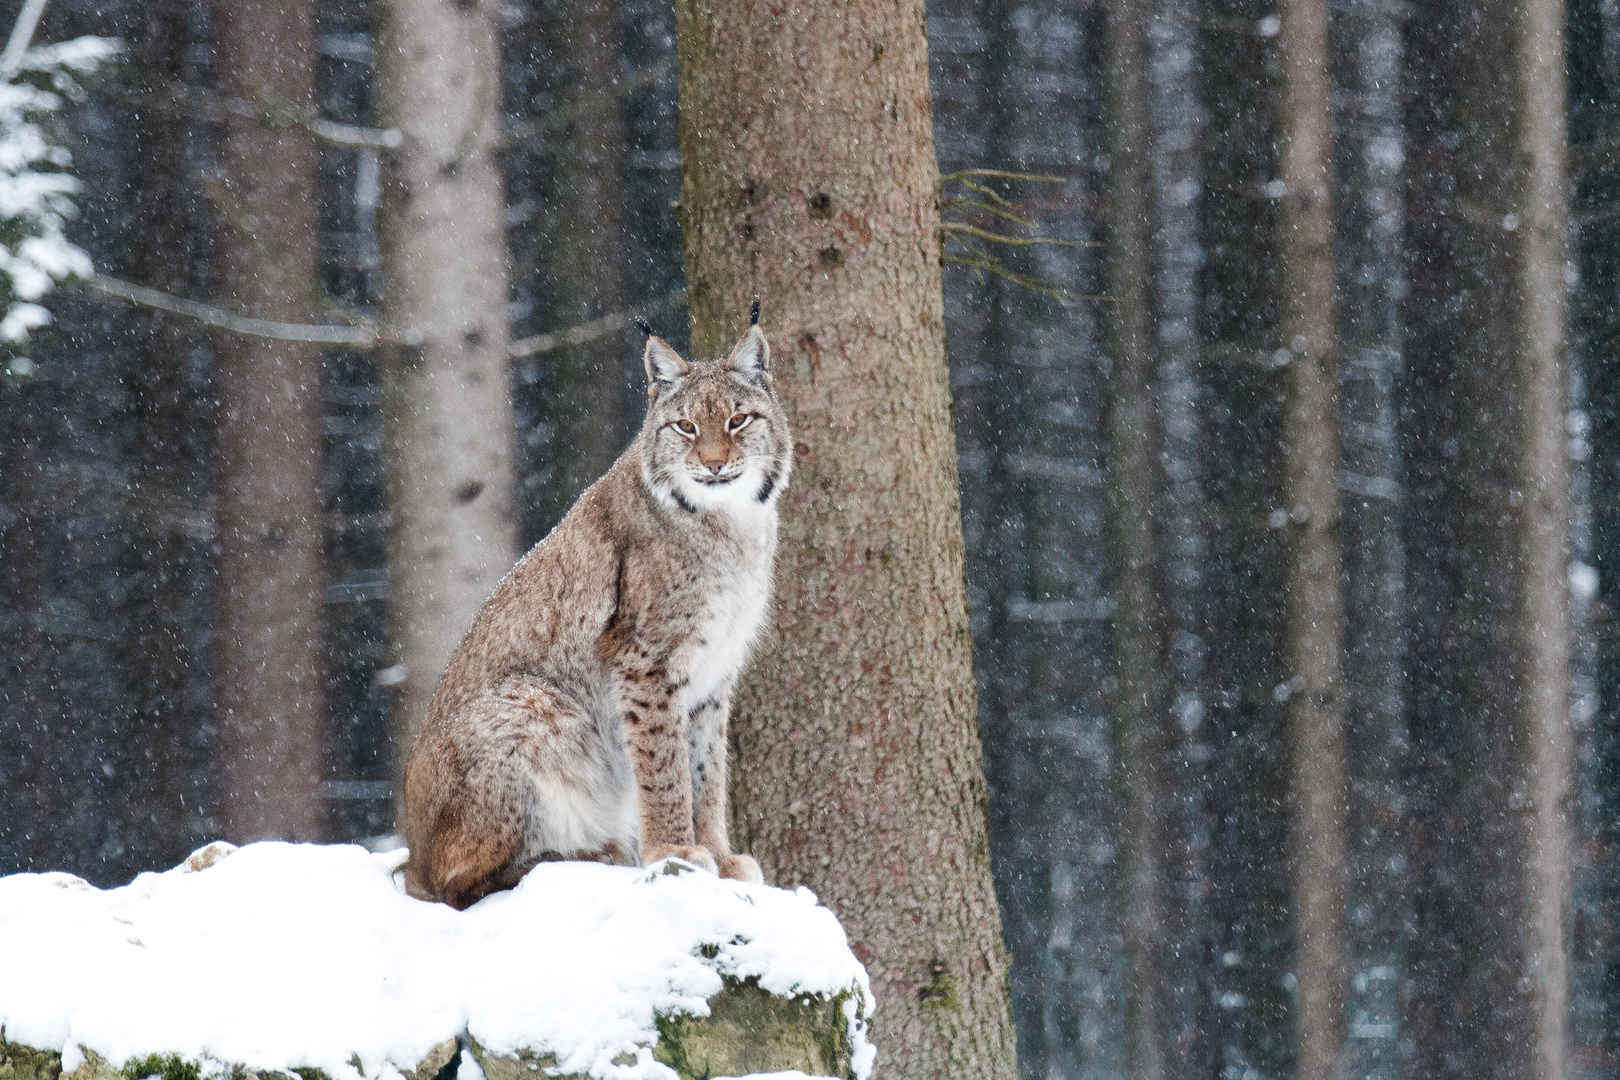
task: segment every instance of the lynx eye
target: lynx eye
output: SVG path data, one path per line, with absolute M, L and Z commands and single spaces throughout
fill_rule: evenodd
M 728 431 L 735 432 L 740 430 L 752 421 L 752 416 L 748 414 L 739 414 L 734 415 L 728 420 L 727 425 Z
M 677 428 L 683 435 L 692 436 L 696 435 L 698 431 L 697 426 L 690 421 L 682 418 L 674 423 Z

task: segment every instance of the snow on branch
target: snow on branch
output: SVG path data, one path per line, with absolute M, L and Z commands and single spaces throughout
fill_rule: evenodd
M 66 223 L 77 215 L 78 179 L 70 173 L 71 156 L 49 129 L 48 120 L 61 110 L 66 100 L 83 97 L 75 76 L 91 72 L 120 51 L 118 42 L 98 37 L 83 37 L 71 41 L 30 49 L 10 61 L 16 65 L 15 78 L 0 84 L 0 300 L 5 306 L 0 321 L 0 341 L 12 346 L 25 344 L 33 330 L 50 322 L 50 313 L 39 301 L 61 281 L 90 278 L 94 271 L 89 256 L 66 238 Z

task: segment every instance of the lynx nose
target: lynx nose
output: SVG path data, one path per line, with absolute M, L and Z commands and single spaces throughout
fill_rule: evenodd
M 726 458 L 719 458 L 711 459 L 706 458 L 702 459 L 703 466 L 713 475 L 718 475 L 726 463 Z

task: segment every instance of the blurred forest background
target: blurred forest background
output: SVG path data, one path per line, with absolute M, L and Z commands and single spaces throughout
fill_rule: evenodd
M 1296 933 L 1288 853 L 1289 677 L 1284 426 L 1293 336 L 1282 290 L 1284 75 L 1271 0 L 1135 0 L 1139 95 L 1110 94 L 1121 60 L 1106 3 L 1083 0 L 929 0 L 928 28 L 940 173 L 995 169 L 1056 179 L 957 178 L 945 198 L 988 186 L 1052 237 L 1109 244 L 1008 250 L 1006 266 L 1071 300 L 959 263 L 946 268 L 946 312 L 994 870 L 1008 947 L 1021 1072 L 1029 1078 L 1124 1077 L 1129 1043 L 1121 867 L 1120 578 L 1111 539 L 1122 446 L 1109 424 L 1110 379 L 1122 366 L 1103 293 L 1117 293 L 1121 108 L 1148 133 L 1139 221 L 1152 358 L 1151 514 L 1163 569 L 1151 631 L 1161 644 L 1150 784 L 1165 885 L 1156 936 L 1169 1076 L 1268 1080 L 1298 1073 Z M 56 294 L 55 326 L 0 377 L 0 873 L 61 868 L 106 886 L 172 863 L 219 834 L 379 842 L 393 831 L 398 722 L 412 675 L 389 649 L 390 543 L 381 347 L 363 318 L 350 344 L 265 343 L 97 291 Z M 1487 824 L 1517 793 L 1494 786 L 1530 748 L 1491 708 L 1513 602 L 1491 595 L 1504 521 L 1483 497 L 1523 387 L 1470 361 L 1491 352 L 1502 260 L 1478 230 L 1519 228 L 1478 195 L 1511 152 L 1479 134 L 1513 104 L 1509 4 L 1442 0 L 1335 0 L 1329 39 L 1344 602 L 1346 1070 L 1357 1079 L 1486 1075 L 1476 1036 L 1514 1006 L 1486 971 L 1503 925 L 1471 914 L 1523 857 Z M 331 312 L 388 313 L 379 207 L 390 142 L 366 0 L 310 0 L 308 40 L 269 39 L 202 0 L 56 0 L 38 37 L 119 36 L 127 52 L 64 117 L 85 206 L 74 235 L 106 276 L 264 318 L 305 324 Z M 507 0 L 499 93 L 511 328 L 484 345 L 511 353 L 516 543 L 534 544 L 622 450 L 642 415 L 639 343 L 622 316 L 640 312 L 685 348 L 674 8 L 657 0 Z M 1568 0 L 1566 46 L 1569 236 L 1565 446 L 1569 470 L 1569 713 L 1574 765 L 1568 1076 L 1620 1076 L 1620 595 L 1620 3 Z M 222 598 L 276 583 L 241 578 L 231 538 L 255 512 L 254 469 L 306 468 L 309 529 L 260 538 L 317 602 L 276 615 L 304 628 L 276 659 L 292 676 L 258 682 Z M 307 399 L 271 416 L 282 443 L 245 440 L 221 404 L 258 349 L 305 357 L 318 376 Z M 317 782 L 268 810 L 243 793 L 268 745 L 303 746 Z M 289 113 L 232 83 L 253 68 L 307 70 L 318 114 Z M 282 177 L 275 257 L 245 241 L 237 192 Z M 278 311 L 255 284 L 281 273 L 306 300 Z M 465 414 L 499 443 L 501 414 Z

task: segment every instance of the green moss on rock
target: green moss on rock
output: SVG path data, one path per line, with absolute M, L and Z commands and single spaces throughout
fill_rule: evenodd
M 61 1057 L 59 1053 L 39 1050 L 8 1041 L 0 1030 L 0 1080 L 59 1080 L 61 1073 Z
M 70 1074 L 63 1074 L 60 1053 L 39 1050 L 8 1041 L 0 1031 L 0 1080 L 172 1080 L 205 1080 L 205 1070 L 200 1063 L 188 1060 L 177 1054 L 154 1054 L 129 1060 L 122 1068 L 115 1068 L 103 1057 L 93 1051 L 84 1051 L 85 1061 Z M 332 1080 L 323 1070 L 311 1067 L 295 1067 L 288 1070 L 251 1070 L 238 1066 L 228 1070 L 229 1080 Z M 408 1080 L 432 1080 L 459 1051 L 459 1040 L 451 1039 L 434 1048 L 415 1069 L 404 1071 Z
M 70 1074 L 64 1073 L 64 1080 L 124 1080 L 122 1072 L 114 1067 L 104 1058 L 93 1051 L 84 1050 L 85 1060 Z
M 460 1040 L 452 1038 L 434 1047 L 422 1061 L 405 1075 L 411 1080 L 435 1080 L 436 1076 L 460 1054 Z
M 658 1040 L 652 1051 L 654 1058 L 674 1070 L 682 1080 L 704 1080 L 797 1069 L 809 1075 L 853 1079 L 852 1056 L 845 1005 L 852 991 L 828 997 L 805 995 L 788 999 L 763 990 L 755 979 L 741 980 L 724 977 L 722 990 L 709 1000 L 709 1017 L 678 1014 L 657 1017 Z M 559 1065 L 555 1055 L 523 1050 L 512 1056 L 492 1054 L 471 1038 L 468 1046 L 489 1080 L 586 1080 L 574 1073 L 563 1076 L 548 1073 Z M 635 1055 L 627 1052 L 615 1058 L 615 1063 L 632 1064 Z
M 468 1041 L 469 1049 L 489 1080 L 584 1080 L 574 1076 L 561 1077 L 546 1071 L 557 1067 L 558 1061 L 554 1054 L 522 1050 L 511 1056 L 491 1054 L 481 1044 L 469 1037 Z
M 710 999 L 708 1018 L 680 1014 L 658 1017 L 659 1041 L 653 1049 L 654 1058 L 673 1069 L 684 1080 L 706 1080 L 710 1077 L 739 1076 L 797 1069 L 812 1076 L 853 1078 L 848 1023 L 843 1009 L 848 992 L 830 998 L 806 995 L 795 998 L 779 997 L 760 988 L 756 979 L 738 980 L 727 977 L 721 992 Z
M 144 1080 L 155 1077 L 161 1080 L 202 1080 L 201 1068 L 195 1063 L 186 1061 L 176 1054 L 160 1055 L 155 1054 L 128 1061 L 119 1072 L 125 1080 Z

